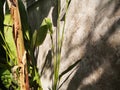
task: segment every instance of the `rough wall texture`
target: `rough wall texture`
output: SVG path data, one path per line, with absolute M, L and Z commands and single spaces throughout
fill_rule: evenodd
M 73 72 L 68 80 L 63 85 L 60 90 L 120 90 L 120 0 L 71 0 L 68 10 L 66 18 L 66 23 L 64 35 L 64 40 L 62 50 L 62 56 L 60 68 L 60 72 L 64 71 L 64 70 L 76 61 L 81 59 L 81 62 L 70 72 Z M 55 42 L 56 23 L 57 13 L 57 7 L 56 0 L 42 0 L 38 1 L 30 7 L 28 4 L 28 13 L 30 20 L 31 27 L 34 31 L 34 29 L 38 29 L 44 17 L 49 17 L 52 19 L 54 27 L 54 35 L 53 33 L 54 41 Z M 51 43 L 49 34 L 48 34 L 43 45 L 36 49 L 36 54 L 38 66 L 39 70 L 42 75 L 42 82 L 44 90 L 48 90 L 52 83 L 53 67 L 51 53 Z M 64 14 L 65 0 L 61 0 L 61 16 L 65 15 Z M 64 20 L 61 20 L 61 29 L 63 24 Z M 63 81 L 66 76 L 67 78 L 67 73 L 62 79 Z M 45 61 L 47 60 L 45 68 L 44 65 Z M 31 1 L 35 1 L 33 0 L 28 0 Z M 43 68 L 44 66 L 44 69 L 40 69 Z

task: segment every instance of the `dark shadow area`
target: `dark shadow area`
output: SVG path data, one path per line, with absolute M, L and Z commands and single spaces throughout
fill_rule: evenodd
M 1 35 L 1 33 L 4 37 L 4 14 L 3 7 L 5 0 L 2 0 L 0 3 L 0 34 L 1 32 L 0 37 L 0 66 L 1 64 L 0 69 L 0 90 L 7 90 L 7 88 L 5 86 L 1 77 L 3 72 L 5 71 L 3 66 L 2 65 L 6 64 L 6 58 L 5 60 L 6 56 L 6 53 L 3 47 L 4 43 L 3 39 Z
M 57 19 L 56 20 L 57 16 L 56 12 L 57 8 L 56 10 L 57 7 L 56 2 L 55 0 L 36 0 L 38 1 L 34 0 L 28 0 L 27 5 L 28 9 L 27 7 L 28 13 L 28 18 L 30 18 L 29 22 L 30 22 L 31 29 L 34 31 L 34 30 L 38 30 L 44 18 L 48 16 L 49 13 L 51 8 L 53 7 L 55 9 L 52 11 L 53 15 L 53 19 L 52 17 L 53 21 L 52 19 L 54 25 L 56 25 Z
M 86 52 L 82 60 L 79 64 L 79 67 L 75 74 L 72 78 L 68 86 L 67 90 L 120 90 L 120 61 L 119 63 L 120 54 L 117 54 L 118 51 L 120 51 L 120 49 L 113 48 L 107 41 L 115 32 L 120 26 L 120 19 L 119 19 L 111 26 L 104 36 L 98 41 L 94 43 L 91 42 L 91 38 L 89 38 L 88 43 L 86 47 Z M 83 81 L 88 77 L 93 74 L 94 76 L 94 71 L 99 70 L 97 69 L 102 68 L 104 70 L 102 74 L 97 81 L 93 81 L 92 82 L 93 78 L 89 79 L 91 82 L 92 83 L 83 84 Z M 92 33 L 91 36 L 92 38 Z
M 57 2 L 55 3 L 54 4 L 54 9 L 53 7 L 52 18 L 53 24 L 56 28 L 57 27 L 57 23 L 58 13 L 57 14 L 58 10 Z
M 45 75 L 45 71 L 50 69 L 51 72 L 49 80 L 50 79 L 51 80 L 53 75 L 53 71 L 52 58 L 52 53 L 50 49 L 48 52 L 45 60 L 42 68 L 41 73 L 40 75 L 43 76 L 41 75 Z
M 116 5 L 113 13 L 116 13 L 120 8 L 120 0 L 116 0 Z
M 113 16 L 113 13 L 116 13 L 113 11 L 118 11 L 114 9 L 110 11 L 112 12 L 110 13 L 108 13 L 108 11 L 110 8 L 114 8 L 113 2 L 115 5 L 116 1 L 119 1 L 117 0 L 109 0 L 109 1 L 105 3 L 106 2 L 100 2 L 97 8 L 96 9 L 96 14 L 98 14 L 94 17 L 97 18 L 95 20 L 95 24 L 94 22 L 96 28 L 99 24 L 100 23 L 102 23 L 100 22 L 104 19 L 102 18 L 109 17 Z M 104 4 L 103 5 L 103 3 L 104 3 Z M 116 5 L 116 7 L 117 7 L 117 6 Z
M 51 12 L 52 16 L 52 21 L 54 26 L 58 25 L 57 24 L 57 1 L 55 0 L 27 0 L 27 6 L 28 18 L 30 19 L 28 19 L 30 26 L 31 30 L 32 28 L 32 32 L 33 34 L 34 30 L 38 30 L 44 18 L 46 18 Z M 37 49 L 36 47 L 35 54 L 35 60 L 37 60 L 39 56 L 39 50 L 40 52 L 39 46 Z M 45 60 L 49 59 L 48 58 L 49 57 L 51 56 L 48 56 L 50 52 L 49 51 L 47 57 L 47 59 Z M 50 12 L 51 8 L 53 8 L 52 12 L 51 10 Z M 37 65 L 37 61 L 35 61 L 36 63 Z M 44 69 L 43 69 L 41 73 L 42 73 Z M 44 68 L 47 66 L 42 67 Z M 44 64 L 46 65 L 46 63 Z M 45 61 L 46 62 L 48 61 L 46 61 Z

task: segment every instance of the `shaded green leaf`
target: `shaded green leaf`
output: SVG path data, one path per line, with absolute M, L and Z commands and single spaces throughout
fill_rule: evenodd
M 25 44 L 24 42 L 26 50 L 29 51 L 30 47 L 30 45 L 31 41 L 30 43 L 31 37 L 31 30 L 29 26 L 28 19 L 27 12 L 23 3 L 22 0 L 18 0 L 19 8 L 20 15 L 21 21 L 22 29 L 24 40 Z
M 47 25 L 43 25 L 43 27 L 42 25 L 38 31 L 37 30 L 37 35 L 36 39 L 35 46 L 38 46 L 42 44 L 46 37 L 48 29 L 48 26 Z
M 0 3 L 0 31 L 4 30 L 3 29 L 3 25 L 4 27 L 3 23 L 4 19 L 3 6 L 5 0 L 1 0 Z
M 25 35 L 23 35 L 26 40 L 30 40 L 30 30 L 28 20 L 27 13 L 25 9 L 25 7 L 22 1 L 20 0 L 18 0 L 19 8 L 21 21 L 23 33 Z
M 31 49 L 34 49 L 35 48 L 35 44 L 37 35 L 37 31 L 35 30 L 32 36 L 31 43 Z
M 3 35 L 4 25 L 3 21 L 4 23 L 4 16 L 3 9 L 3 5 L 5 0 L 1 0 L 0 3 L 0 31 Z M 0 51 L 1 49 L 0 54 L 0 58 L 3 57 L 5 57 L 5 52 L 2 46 L 3 42 L 4 43 L 0 34 Z
M 50 33 L 51 34 L 53 34 L 52 23 L 50 19 L 49 18 L 45 18 L 45 21 L 48 26 Z
M 32 48 L 34 44 L 35 48 L 36 47 L 42 44 L 46 37 L 48 30 L 49 30 L 51 34 L 53 33 L 52 28 L 52 24 L 50 19 L 49 18 L 45 18 L 42 23 L 38 31 L 37 29 L 37 32 L 35 31 L 32 37 Z

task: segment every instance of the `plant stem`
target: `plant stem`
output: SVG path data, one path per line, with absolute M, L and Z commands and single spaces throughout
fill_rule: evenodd
M 58 88 L 60 79 L 59 78 L 59 71 L 60 65 L 61 55 L 61 51 L 64 37 L 64 32 L 66 20 L 66 16 L 65 14 L 65 19 L 62 32 L 62 36 L 60 36 L 60 31 L 61 33 L 60 28 L 60 14 L 61 4 L 60 0 L 58 0 L 58 15 L 57 24 L 56 37 L 56 57 L 54 61 L 54 81 L 53 90 L 57 90 Z M 65 10 L 67 14 L 68 4 L 68 0 L 66 0 L 66 5 Z
M 20 15 L 18 7 L 18 0 L 7 0 L 10 10 L 11 16 L 13 20 L 13 31 L 14 39 L 16 46 L 17 53 L 18 67 L 20 68 L 19 73 L 20 73 L 19 76 L 20 74 L 19 79 L 18 81 L 20 85 L 20 89 L 23 90 L 29 90 L 29 85 L 28 76 L 27 67 L 26 52 L 24 45 L 24 43 L 22 31 L 22 27 L 21 22 Z
M 54 79 L 53 86 L 53 90 L 57 90 L 58 86 L 59 78 L 59 72 L 60 58 L 60 32 L 59 34 L 60 30 L 60 0 L 57 1 L 58 7 L 58 15 L 57 24 L 56 37 L 56 56 L 55 54 L 56 57 L 54 59 Z

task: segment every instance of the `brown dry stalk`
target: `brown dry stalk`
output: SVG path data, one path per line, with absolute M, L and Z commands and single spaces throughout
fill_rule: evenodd
M 27 69 L 26 56 L 26 51 L 24 45 L 23 35 L 22 32 L 22 28 L 20 16 L 18 5 L 18 1 L 16 0 L 7 0 L 10 10 L 11 15 L 13 22 L 13 35 L 16 46 L 17 53 L 18 67 L 20 68 L 19 72 L 20 74 L 18 82 L 19 82 L 20 86 L 20 90 L 29 90 L 29 86 L 28 75 Z

